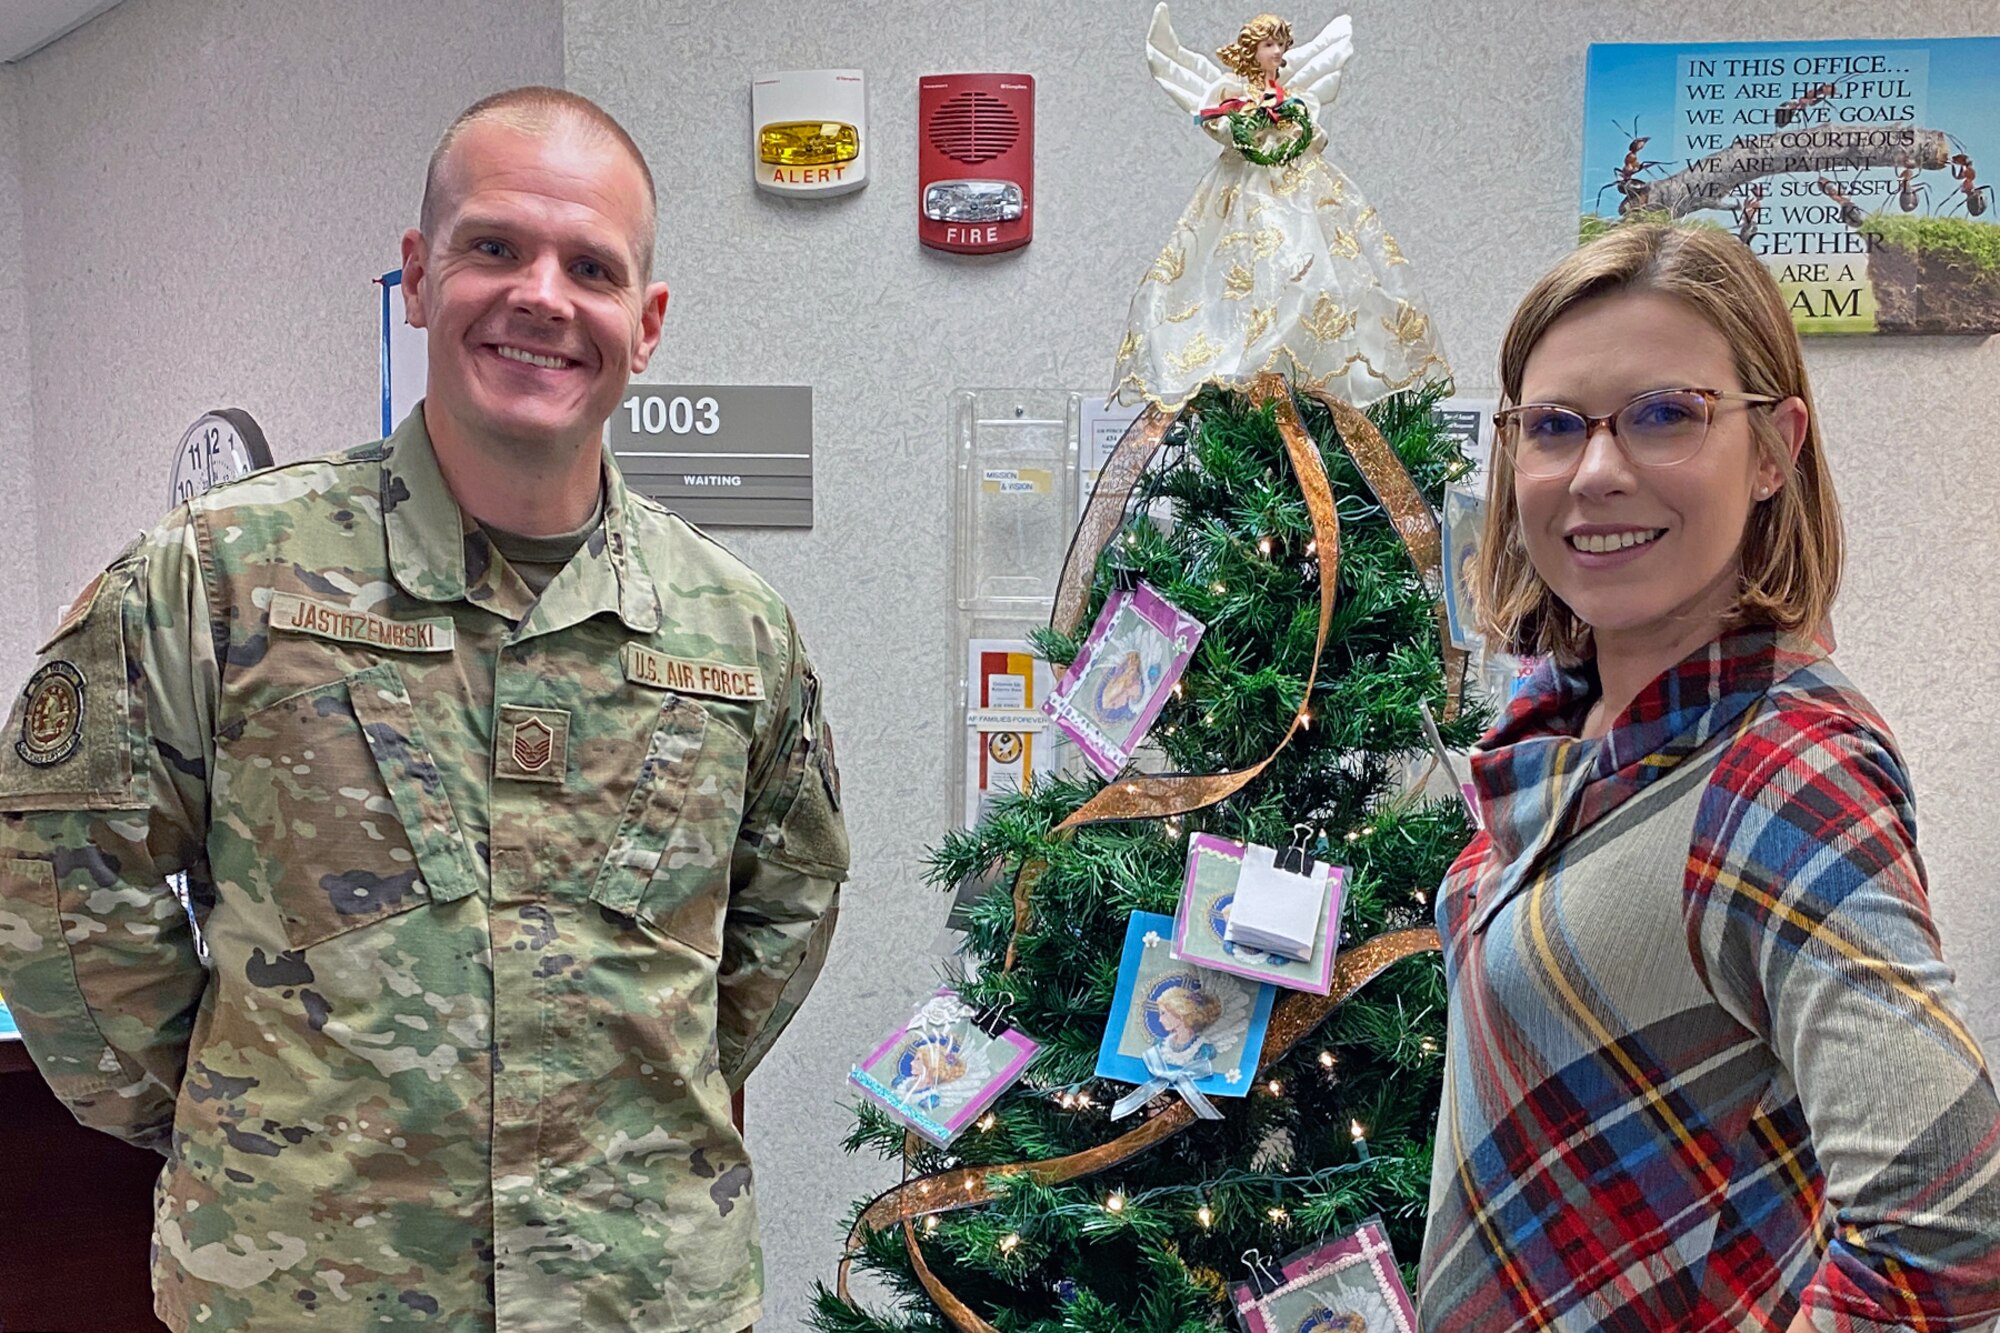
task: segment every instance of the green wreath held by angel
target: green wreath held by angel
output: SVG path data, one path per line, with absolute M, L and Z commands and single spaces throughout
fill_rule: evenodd
M 1289 23 L 1272 13 L 1252 18 L 1214 60 L 1181 46 L 1164 2 L 1156 7 L 1147 41 L 1147 60 L 1155 81 L 1221 148 L 1134 296 L 1114 378 L 1118 401 L 1174 411 L 1207 382 L 1241 385 L 1268 369 L 1290 374 L 1301 388 L 1318 388 L 1361 407 L 1427 379 L 1448 379 L 1450 372 L 1399 245 L 1347 176 L 1323 156 L 1328 138 L 1318 119 L 1336 95 L 1343 67 L 1354 52 L 1351 19 L 1340 15 L 1306 43 L 1295 45 Z

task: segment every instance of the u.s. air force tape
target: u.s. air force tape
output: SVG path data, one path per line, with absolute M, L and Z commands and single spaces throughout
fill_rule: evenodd
M 681 658 L 663 654 L 635 643 L 628 643 L 623 650 L 623 662 L 626 678 L 631 683 L 649 688 L 742 701 L 758 701 L 765 697 L 762 679 L 756 669 L 711 661 Z

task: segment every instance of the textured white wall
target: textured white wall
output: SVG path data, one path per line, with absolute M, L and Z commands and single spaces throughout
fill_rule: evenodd
M 20 173 L 21 145 L 17 104 L 18 73 L 14 66 L 0 66 L 0 456 L 10 461 L 17 495 L 32 498 L 37 440 L 33 429 Z M 2 692 L 26 677 L 43 623 L 38 596 L 39 565 L 37 536 L 39 505 L 18 504 L 8 522 L 0 528 L 0 679 Z
M 767 1325 L 794 1327 L 814 1279 L 831 1278 L 846 1204 L 891 1179 L 886 1169 L 839 1158 L 846 1068 L 927 986 L 946 903 L 918 881 L 921 850 L 937 838 L 950 767 L 944 396 L 956 386 L 1104 387 L 1132 291 L 1213 152 L 1148 80 L 1141 52 L 1152 0 L 830 3 L 826 0 L 737 0 L 718 24 L 683 8 L 568 0 L 565 36 L 567 85 L 604 101 L 634 131 L 662 182 L 660 274 L 675 289 L 655 379 L 815 385 L 819 526 L 810 533 L 723 533 L 790 597 L 830 681 L 857 857 L 847 915 L 821 988 L 749 1089 L 774 1294 Z M 1517 298 L 1573 241 L 1586 42 L 1977 35 L 1992 29 L 1991 0 L 1916 0 L 1888 9 L 1867 0 L 1696 0 L 1639 9 L 1611 0 L 1492 4 L 1482 0 L 1356 0 L 1358 52 L 1331 118 L 1332 152 L 1405 244 L 1466 388 L 1491 388 L 1498 341 Z M 2000 836 L 1985 804 L 2000 676 L 1994 439 L 2000 344 L 1931 339 L 1812 343 L 1809 350 L 1854 543 L 1850 582 L 1839 613 L 1842 664 L 1897 726 L 1918 782 L 1937 915 L 1984 1042 L 2000 1056 Z M 914 235 L 916 79 L 948 70 L 1024 71 L 1037 76 L 1036 241 L 1022 253 L 968 261 L 922 251 Z M 873 182 L 859 195 L 822 203 L 771 200 L 750 185 L 748 83 L 752 70 L 854 65 L 867 73 Z M 1212 50 L 1258 5 L 1189 0 L 1175 5 L 1176 28 L 1188 44 Z M 1306 32 L 1338 12 L 1330 3 L 1288 14 Z
M 843 930 L 821 989 L 749 1089 L 773 1292 L 766 1327 L 796 1327 L 814 1278 L 830 1278 L 846 1206 L 889 1173 L 839 1156 L 847 1065 L 914 1001 L 931 977 L 945 900 L 918 882 L 921 850 L 938 836 L 949 774 L 944 395 L 959 386 L 1103 387 L 1132 289 L 1213 152 L 1147 80 L 1140 51 L 1151 2 L 735 0 L 719 24 L 680 4 L 349 0 L 275 7 L 250 0 L 133 0 L 0 75 L 0 420 L 9 457 L 33 461 L 33 515 L 0 532 L 0 566 L 14 577 L 0 611 L 0 667 L 17 680 L 43 624 L 87 576 L 163 509 L 168 450 L 195 414 L 225 402 L 253 410 L 282 460 L 341 447 L 375 433 L 375 273 L 392 265 L 434 133 L 473 97 L 514 82 L 565 80 L 621 115 L 652 159 L 663 190 L 659 273 L 675 290 L 652 379 L 815 385 L 820 525 L 810 533 L 722 533 L 792 599 L 832 691 L 858 859 Z M 1368 0 L 1353 9 L 1360 49 L 1332 117 L 1333 153 L 1404 241 L 1467 388 L 1490 387 L 1495 346 L 1514 300 L 1572 240 L 1585 41 L 1974 35 L 1991 29 L 1991 0 L 1916 0 L 1888 11 L 1858 0 L 1697 0 L 1641 14 L 1611 0 L 1493 6 L 1468 0 Z M 1989 461 L 2000 345 L 1932 339 L 1809 345 L 1854 546 L 1839 622 L 1842 663 L 1896 725 L 1917 778 L 1937 914 L 1983 1041 L 2000 1054 L 2000 834 L 1984 807 L 2000 656 L 1991 589 L 2000 585 L 2000 489 Z M 914 237 L 915 79 L 958 69 L 1024 70 L 1038 77 L 1037 241 L 1014 256 L 956 260 L 921 250 Z M 753 68 L 865 67 L 877 178 L 861 195 L 815 205 L 768 199 L 749 185 L 748 75 Z M 1175 15 L 1184 40 L 1213 48 L 1255 7 L 1188 1 Z M 1291 13 L 1307 29 L 1336 10 Z
M 378 291 L 369 280 L 398 264 L 398 239 L 417 214 L 424 166 L 440 129 L 476 97 L 516 83 L 561 83 L 559 0 L 492 5 L 473 0 L 331 0 L 273 5 L 260 0 L 131 0 L 16 65 L 36 468 L 41 554 L 38 625 L 133 536 L 166 512 L 170 453 L 188 424 L 212 406 L 244 406 L 260 421 L 279 462 L 348 447 L 379 435 Z

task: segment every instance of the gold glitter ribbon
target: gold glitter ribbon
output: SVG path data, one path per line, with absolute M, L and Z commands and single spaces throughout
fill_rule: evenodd
M 1339 558 L 1339 525 L 1332 492 L 1318 449 L 1302 425 L 1284 377 L 1269 372 L 1254 379 L 1249 390 L 1253 403 L 1274 405 L 1276 422 L 1311 515 L 1320 584 L 1320 611 L 1314 650 L 1301 706 L 1270 756 L 1247 768 L 1225 773 L 1128 777 L 1107 785 L 1059 825 L 1057 832 L 1100 821 L 1160 818 L 1213 805 L 1242 788 L 1264 771 L 1307 720 L 1311 697 L 1334 609 Z M 1052 627 L 1072 634 L 1080 622 L 1099 551 L 1116 525 L 1100 518 L 1087 545 L 1081 531 L 1071 550 L 1058 592 Z M 1153 434 L 1151 427 L 1135 441 L 1142 451 Z M 1136 471 L 1123 487 L 1127 498 L 1136 479 Z M 1093 509 L 1101 498 L 1111 500 L 1097 491 L 1092 498 Z M 1135 440 L 1129 432 L 1118 453 Z M 1122 516 L 1125 498 L 1119 498 L 1117 513 Z
M 1248 388 L 1254 404 L 1274 403 L 1276 422 L 1309 509 L 1320 576 L 1320 613 L 1313 657 L 1301 708 L 1270 756 L 1237 772 L 1129 777 L 1107 785 L 1057 827 L 1058 837 L 1093 822 L 1166 817 L 1216 804 L 1258 777 L 1305 724 L 1337 594 L 1340 541 L 1338 513 L 1318 449 L 1300 422 L 1288 383 L 1277 373 L 1259 375 Z M 1080 626 L 1094 580 L 1097 557 L 1117 531 L 1138 481 L 1160 448 L 1171 420 L 1156 407 L 1150 407 L 1128 429 L 1104 467 L 1065 560 L 1050 626 L 1069 635 Z M 1304 390 L 1331 412 L 1342 446 L 1386 513 L 1418 572 L 1435 599 L 1443 590 L 1441 533 L 1427 503 L 1388 442 L 1362 411 L 1322 390 Z M 1469 655 L 1452 645 L 1442 600 L 1433 601 L 1447 689 L 1445 721 L 1458 715 Z M 1015 927 L 1002 971 L 1012 971 L 1029 922 L 1032 890 L 1047 865 L 1035 859 L 1025 865 L 1015 883 Z
M 939 1310 L 953 1326 L 965 1333 L 999 1333 L 994 1327 L 973 1311 L 935 1276 L 924 1259 L 913 1225 L 905 1219 L 902 1223 L 906 1250 L 918 1280 Z M 843 1298 L 846 1295 L 843 1276 Z
M 1160 448 L 1172 419 L 1155 406 L 1150 406 L 1128 428 L 1101 469 L 1066 556 L 1053 607 L 1051 625 L 1065 633 L 1074 633 L 1086 610 L 1093 583 L 1097 557 L 1120 526 L 1133 489 Z
M 1040 1161 L 955 1169 L 902 1183 L 874 1199 L 857 1218 L 838 1269 L 837 1288 L 842 1300 L 854 1305 L 849 1289 L 850 1266 L 865 1236 L 899 1224 L 905 1229 L 905 1242 L 925 1290 L 961 1333 L 991 1333 L 990 1326 L 949 1292 L 923 1262 L 913 1222 L 918 1217 L 983 1206 L 998 1194 L 1002 1177 L 1020 1176 L 1044 1185 L 1056 1185 L 1094 1175 L 1133 1158 L 1187 1128 L 1197 1118 L 1184 1102 L 1173 1098 L 1167 1108 L 1113 1140 L 1083 1152 Z M 1337 954 L 1333 990 L 1325 997 L 1294 991 L 1274 1008 L 1259 1055 L 1259 1080 L 1355 993 L 1399 961 L 1441 948 L 1436 929 L 1426 927 L 1387 932 Z M 913 1145 L 906 1134 L 905 1168 Z
M 1344 449 L 1388 516 L 1434 600 L 1433 613 L 1439 634 L 1447 693 L 1444 720 L 1454 719 L 1461 707 L 1470 654 L 1452 644 L 1443 599 L 1442 536 L 1435 516 L 1396 454 L 1372 422 L 1360 410 L 1320 389 L 1308 388 L 1301 391 L 1326 407 L 1331 412 Z
M 1002 967 L 1003 973 L 1012 971 L 1018 959 L 1019 945 L 1031 919 L 1033 891 L 1048 868 L 1047 862 L 1040 858 L 1034 858 L 1023 865 L 1014 882 L 1014 929 Z

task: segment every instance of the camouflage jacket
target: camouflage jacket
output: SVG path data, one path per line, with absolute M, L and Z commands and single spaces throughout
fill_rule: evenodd
M 817 682 L 784 604 L 758 577 L 679 520 L 628 490 L 607 461 L 604 521 L 537 600 L 450 496 L 417 411 L 388 441 L 263 473 L 196 499 L 125 553 L 73 603 L 0 736 L 0 982 L 41 1072 L 79 1120 L 165 1154 L 156 1200 L 154 1288 L 159 1315 L 175 1328 L 740 1329 L 758 1316 L 763 1281 L 748 1163 L 729 1097 L 796 1009 L 822 962 L 849 856 Z M 209 967 L 167 876 L 184 871 Z

